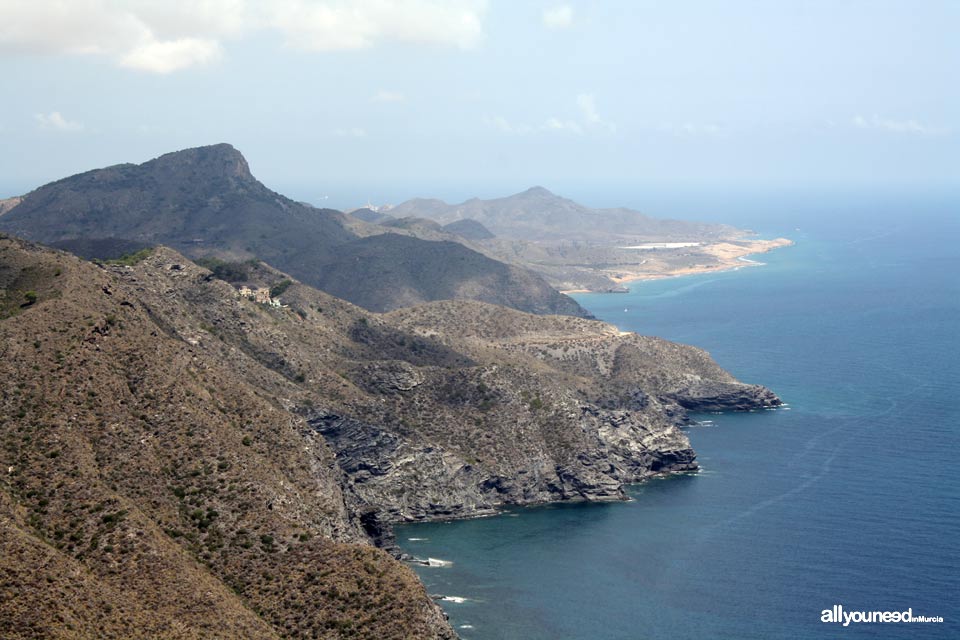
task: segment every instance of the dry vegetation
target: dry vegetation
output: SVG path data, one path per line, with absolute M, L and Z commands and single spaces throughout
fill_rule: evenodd
M 540 317 L 476 302 L 444 302 L 379 316 L 305 286 L 262 264 L 247 264 L 243 277 L 265 286 L 284 283 L 281 309 L 238 298 L 234 287 L 165 247 L 113 264 L 95 264 L 10 238 L 0 238 L 0 528 L 0 633 L 3 637 L 444 638 L 454 634 L 411 571 L 370 541 L 390 544 L 390 521 L 478 515 L 502 506 L 562 499 L 620 499 L 624 482 L 695 467 L 694 454 L 676 424 L 684 415 L 681 405 L 747 408 L 775 402 L 769 391 L 735 382 L 700 350 L 619 332 L 611 325 L 564 316 Z
M 341 637 L 396 638 L 450 635 L 413 573 L 381 551 L 369 547 L 356 521 L 348 513 L 331 453 L 320 438 L 261 389 L 202 350 L 175 336 L 113 273 L 76 259 L 8 239 L 0 241 L 1 285 L 7 298 L 26 282 L 39 293 L 38 300 L 0 323 L 0 377 L 3 381 L 0 494 L 3 551 L 0 562 L 0 628 L 2 637 Z

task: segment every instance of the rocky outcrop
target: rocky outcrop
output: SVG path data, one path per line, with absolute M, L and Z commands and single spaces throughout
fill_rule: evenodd
M 19 197 L 11 197 L 13 198 L 0 199 L 0 215 L 2 215 L 18 205 L 23 199 Z
M 227 286 L 173 253 L 162 249 L 135 276 L 151 280 L 150 290 L 165 290 L 192 303 L 188 312 L 155 298 L 149 306 L 171 326 L 195 323 L 210 326 L 218 339 L 212 346 L 222 353 L 225 345 L 294 384 L 295 391 L 274 390 L 332 448 L 347 483 L 347 498 L 355 512 L 375 511 L 377 523 L 486 515 L 505 505 L 541 503 L 556 500 L 607 500 L 624 498 L 623 486 L 657 474 L 696 470 L 695 454 L 680 426 L 695 397 L 703 408 L 725 402 L 733 409 L 749 409 L 777 399 L 768 390 L 737 382 L 699 349 L 625 333 L 603 323 L 559 316 L 541 317 L 476 302 L 441 302 L 382 315 L 371 314 L 297 283 L 283 294 L 289 310 L 261 310 L 264 322 L 246 316 Z M 174 331 L 195 341 L 197 332 L 183 325 Z
M 487 515 L 504 506 L 563 500 L 618 500 L 626 484 L 657 475 L 696 470 L 695 454 L 680 427 L 689 408 L 754 409 L 780 402 L 769 390 L 737 382 L 700 349 L 618 331 L 609 324 L 566 316 L 535 316 L 480 302 L 448 301 L 378 315 L 291 280 L 281 294 L 282 308 L 258 304 L 175 251 L 162 247 L 123 263 L 96 265 L 28 243 L 0 238 L 0 411 L 0 469 L 0 526 L 10 533 L 0 569 L 23 573 L 15 558 L 35 557 L 38 549 L 55 556 L 51 566 L 82 572 L 109 597 L 97 615 L 118 635 L 131 635 L 131 618 L 108 613 L 137 601 L 144 628 L 163 636 L 181 619 L 193 635 L 213 635 L 211 619 L 234 637 L 332 635 L 359 620 L 373 638 L 449 638 L 453 633 L 410 570 L 373 546 L 392 547 L 391 523 Z M 22 619 L 35 603 L 22 598 L 0 602 L 0 621 Z M 260 264 L 257 278 L 284 283 L 287 275 Z M 36 617 L 36 635 L 56 635 L 45 619 Z M 194 607 L 196 593 L 205 594 L 202 611 Z
M 773 408 L 781 405 L 782 401 L 770 390 L 765 387 L 758 385 L 725 384 L 711 381 L 701 381 L 698 383 L 671 393 L 671 397 L 679 404 L 687 410 L 696 412 L 731 411 L 749 411 L 758 409 Z
M 454 638 L 453 632 L 412 571 L 369 543 L 367 524 L 326 441 L 279 400 L 298 390 L 289 373 L 300 370 L 269 314 L 175 252 L 160 249 L 136 265 L 96 267 L 73 256 L 0 237 L 0 427 L 0 617 L 0 637 L 9 638 L 229 637 L 233 638 L 342 637 L 356 625 L 370 638 Z M 248 349 L 241 348 L 244 326 L 252 328 Z M 27 289 L 35 295 L 23 304 Z
M 543 451 L 539 457 L 528 457 L 493 469 L 481 463 L 465 461 L 461 452 L 421 442 L 370 424 L 328 413 L 310 413 L 308 421 L 336 452 L 338 462 L 351 482 L 351 489 L 364 505 L 375 506 L 380 521 L 393 522 L 485 516 L 506 505 L 535 504 L 560 500 L 580 500 L 599 501 L 624 499 L 623 485 L 658 474 L 696 470 L 695 454 L 679 432 L 666 436 L 654 433 L 628 412 L 608 412 L 592 408 L 583 408 L 578 424 L 595 439 L 595 449 L 576 452 L 560 461 L 555 452 Z

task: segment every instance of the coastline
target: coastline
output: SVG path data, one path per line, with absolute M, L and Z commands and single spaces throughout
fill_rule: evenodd
M 734 270 L 746 266 L 762 266 L 764 263 L 747 259 L 747 256 L 765 253 L 780 248 L 794 245 L 793 240 L 781 237 L 771 240 L 756 240 L 741 244 L 730 242 L 720 242 L 703 246 L 701 251 L 717 260 L 715 264 L 697 265 L 658 272 L 649 271 L 645 272 L 618 269 L 615 273 L 605 272 L 608 278 L 618 285 L 632 282 L 653 280 Z M 564 294 L 591 293 L 597 292 L 589 289 L 579 288 L 559 291 Z

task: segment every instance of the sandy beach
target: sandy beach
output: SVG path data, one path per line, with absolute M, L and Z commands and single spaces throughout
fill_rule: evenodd
M 614 269 L 605 270 L 601 272 L 617 284 L 698 274 L 719 272 L 749 266 L 760 266 L 764 263 L 748 260 L 747 256 L 765 253 L 778 248 L 792 245 L 793 241 L 786 238 L 778 238 L 771 240 L 760 240 L 737 242 L 721 242 L 710 244 L 699 245 L 690 259 L 710 260 L 702 264 L 696 263 L 686 266 L 673 266 L 665 258 L 675 257 L 675 254 L 648 253 L 642 262 L 635 265 L 624 265 Z M 592 292 L 588 289 L 581 288 L 561 291 L 566 294 Z M 686 242 L 683 248 L 690 248 Z
M 627 272 L 623 269 L 619 269 L 617 275 L 610 275 L 611 279 L 618 284 L 635 281 L 656 279 L 722 271 L 748 266 L 760 266 L 762 263 L 741 259 L 751 255 L 765 253 L 778 248 L 793 245 L 792 241 L 786 238 L 779 238 L 772 240 L 759 240 L 740 243 L 722 242 L 714 244 L 704 245 L 700 248 L 701 252 L 716 259 L 716 263 L 677 268 L 669 268 L 665 270 L 650 270 Z

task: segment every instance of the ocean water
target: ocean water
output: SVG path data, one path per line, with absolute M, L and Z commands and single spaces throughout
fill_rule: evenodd
M 770 216 L 771 201 L 743 202 L 717 214 L 736 224 L 748 224 L 766 236 L 787 235 L 796 246 L 754 258 L 766 266 L 636 284 L 629 294 L 581 295 L 576 298 L 599 317 L 625 329 L 702 346 L 741 380 L 769 385 L 790 405 L 786 410 L 697 416 L 704 424 L 688 429 L 703 472 L 633 486 L 628 503 L 556 505 L 515 509 L 488 519 L 397 527 L 398 540 L 408 553 L 451 561 L 449 566 L 416 568 L 430 592 L 465 599 L 441 602 L 463 639 L 541 639 L 960 638 L 960 249 L 960 205 L 947 199 L 906 195 L 897 199 L 850 195 L 793 201 Z M 943 624 L 824 624 L 820 612 L 837 604 L 848 610 L 912 610 L 914 615 L 943 616 Z

